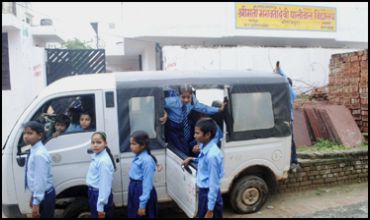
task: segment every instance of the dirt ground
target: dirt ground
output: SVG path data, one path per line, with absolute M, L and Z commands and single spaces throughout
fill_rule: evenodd
M 344 213 L 349 217 L 362 217 L 364 218 L 368 216 L 368 182 L 360 183 L 347 185 L 343 185 L 331 187 L 321 187 L 314 189 L 297 192 L 279 193 L 273 194 L 260 211 L 255 213 L 242 215 L 233 213 L 227 201 L 224 201 L 225 205 L 224 210 L 224 217 L 231 218 L 269 218 L 298 217 L 344 217 Z M 182 211 L 175 207 L 162 207 L 159 211 L 159 218 L 173 218 L 186 217 Z M 59 210 L 56 217 L 60 217 L 60 210 Z M 115 213 L 120 213 L 120 211 L 115 211 Z
M 316 189 L 298 192 L 280 193 L 272 195 L 259 212 L 251 214 L 243 215 L 234 214 L 229 207 L 225 206 L 225 217 L 234 218 L 267 218 L 298 217 L 302 216 L 309 217 L 314 217 L 316 212 L 326 210 L 332 208 L 337 208 L 344 207 L 368 201 L 368 182 L 364 183 L 337 186 L 333 187 L 320 187 Z

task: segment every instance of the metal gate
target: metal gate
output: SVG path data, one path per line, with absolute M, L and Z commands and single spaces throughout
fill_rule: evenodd
M 103 49 L 46 49 L 47 55 L 46 71 L 47 79 L 47 85 L 61 78 L 72 75 L 83 74 L 102 73 L 106 71 L 105 50 Z

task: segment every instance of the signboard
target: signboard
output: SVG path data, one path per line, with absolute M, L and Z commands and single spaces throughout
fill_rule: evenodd
M 236 28 L 261 29 L 269 29 L 292 30 L 322 31 L 336 31 L 336 8 L 324 7 L 299 6 L 295 5 L 282 5 L 258 3 L 236 3 Z

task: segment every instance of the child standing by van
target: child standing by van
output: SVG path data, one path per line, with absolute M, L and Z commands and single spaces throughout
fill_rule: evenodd
M 276 66 L 275 72 L 288 80 L 289 84 L 290 101 L 291 125 L 292 140 L 291 145 L 291 163 L 290 168 L 293 172 L 297 172 L 295 171 L 300 168 L 297 157 L 296 150 L 296 145 L 294 139 L 293 127 L 294 117 L 294 100 L 295 100 L 297 95 L 295 91 L 292 86 L 292 80 L 288 77 L 286 75 L 282 70 L 280 67 L 279 61 L 277 61 Z
M 109 148 L 107 147 L 106 134 L 103 132 L 96 132 L 92 135 L 91 142 L 91 147 L 94 153 L 89 168 L 86 178 L 86 182 L 88 186 L 88 198 L 91 214 L 93 218 L 106 218 L 110 217 L 112 211 L 113 203 L 112 185 L 113 177 L 113 173 L 116 168 L 112 155 Z
M 53 178 L 51 168 L 51 158 L 48 152 L 43 144 L 41 140 L 42 140 L 44 133 L 44 128 L 42 124 L 38 122 L 34 121 L 30 121 L 24 125 L 23 139 L 25 144 L 29 144 L 32 146 L 28 155 L 26 164 L 25 173 L 25 188 L 31 191 L 32 195 L 30 203 L 32 210 L 32 218 L 54 218 L 55 202 L 55 191 L 53 185 Z
M 201 151 L 198 158 L 190 157 L 183 161 L 183 165 L 187 166 L 191 160 L 198 163 L 196 183 L 199 189 L 198 202 L 198 211 L 197 218 L 222 218 L 223 214 L 223 202 L 220 189 L 221 179 L 224 174 L 224 168 L 223 155 L 217 144 L 215 139 L 213 139 L 217 131 L 216 123 L 210 118 L 202 118 L 195 124 L 195 138 L 198 143 L 201 143 Z
M 168 115 L 168 120 L 166 124 L 165 134 L 167 142 L 172 145 L 176 147 L 188 156 L 190 155 L 190 151 L 196 143 L 193 140 L 193 130 L 190 122 L 188 116 L 191 110 L 207 114 L 214 114 L 218 112 L 223 112 L 225 104 L 223 103 L 220 108 L 215 107 L 211 107 L 203 104 L 198 101 L 193 94 L 192 88 L 190 85 L 180 86 L 180 96 L 173 97 L 169 97 L 165 98 L 165 109 Z
M 157 194 L 154 185 L 154 176 L 156 169 L 157 159 L 151 154 L 149 146 L 149 136 L 146 132 L 142 131 L 136 131 L 131 135 L 130 142 L 130 147 L 132 152 L 136 154 L 135 158 L 133 159 L 129 173 L 130 180 L 128 192 L 128 218 L 138 218 L 142 217 L 155 218 L 157 215 Z

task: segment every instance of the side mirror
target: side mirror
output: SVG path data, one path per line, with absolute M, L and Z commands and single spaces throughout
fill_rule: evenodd
M 25 157 L 21 155 L 17 155 L 17 158 L 16 159 L 19 166 L 22 167 L 25 165 L 26 158 Z

